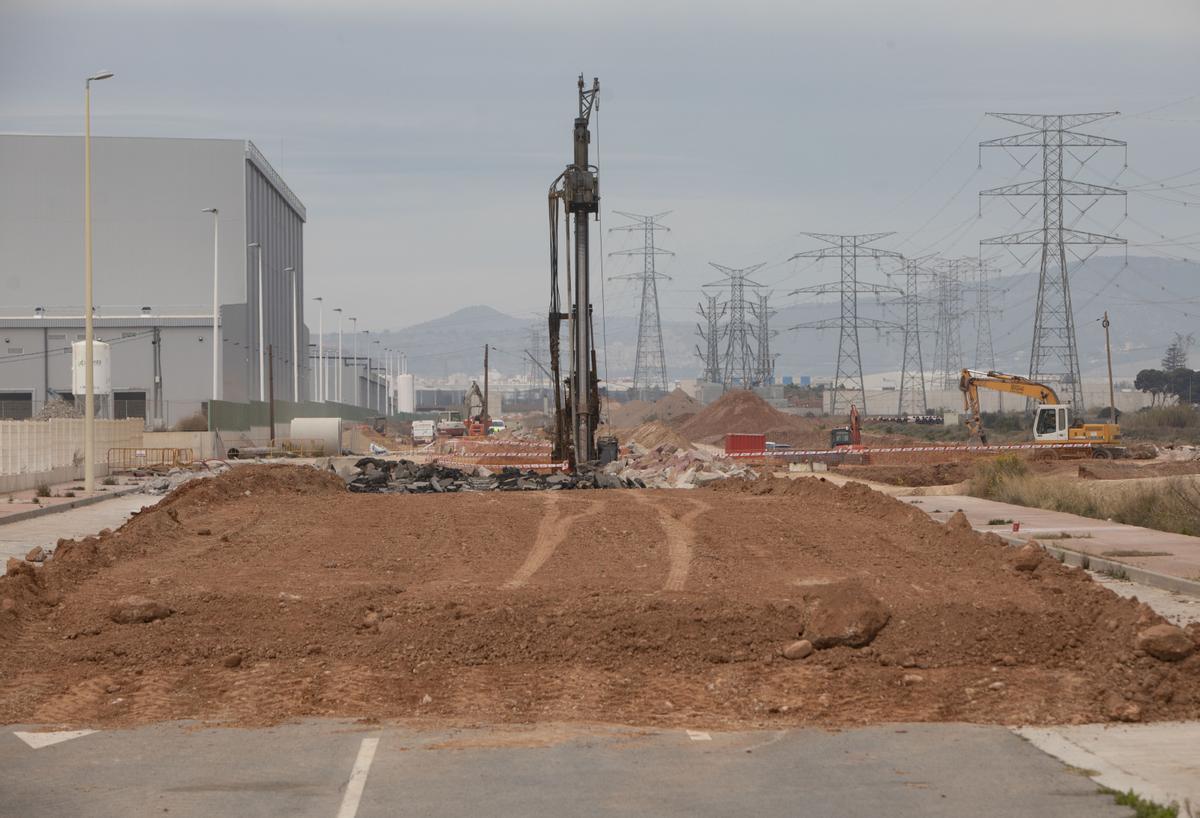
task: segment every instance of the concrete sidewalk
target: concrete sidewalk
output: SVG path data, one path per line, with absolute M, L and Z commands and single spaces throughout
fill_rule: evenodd
M 1121 792 L 1132 790 L 1143 797 L 1165 805 L 1177 803 L 1180 817 L 1200 816 L 1200 722 L 1164 722 L 1141 725 L 1082 725 L 1042 728 L 1019 728 L 1014 731 L 1045 752 L 1076 768 L 1085 770 L 1101 785 Z
M 9 557 L 24 557 L 35 545 L 51 550 L 60 538 L 76 538 L 96 534 L 105 528 L 116 529 L 138 510 L 157 504 L 163 497 L 141 493 L 132 493 L 109 498 L 97 503 L 64 511 L 0 525 L 0 574 L 5 573 L 5 564 Z
M 1092 567 L 1104 567 L 1102 561 L 1184 581 L 1191 588 L 1181 586 L 1168 589 L 1191 593 L 1200 592 L 1200 538 L 1154 530 L 1070 514 L 1015 505 L 963 495 L 901 497 L 897 498 L 927 512 L 935 519 L 943 522 L 960 509 L 976 529 L 1022 540 L 1037 539 L 1043 546 L 1089 556 Z M 1135 571 L 1128 571 L 1130 578 L 1160 587 L 1168 587 L 1148 577 L 1139 580 Z M 1020 532 L 1012 532 L 1012 522 L 1020 523 Z M 1005 520 L 1004 524 L 990 524 L 995 520 Z

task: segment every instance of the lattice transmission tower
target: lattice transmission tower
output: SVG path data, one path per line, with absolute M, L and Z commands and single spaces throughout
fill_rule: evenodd
M 703 380 L 709 383 L 723 383 L 723 372 L 721 364 L 720 342 L 724 336 L 724 330 L 721 321 L 726 311 L 727 305 L 721 301 L 718 295 L 705 295 L 706 301 L 698 305 L 698 312 L 704 323 L 697 323 L 697 332 L 704 345 L 696 347 L 697 355 L 704 364 Z
M 1073 129 L 1116 115 L 1117 111 L 1104 113 L 1048 114 L 987 113 L 991 116 L 1031 129 L 1023 133 L 980 142 L 980 149 L 986 147 L 1017 148 L 1030 147 L 1041 148 L 1042 178 L 980 191 L 980 196 L 1029 196 L 1041 198 L 1043 227 L 982 240 L 981 244 L 1006 246 L 1034 245 L 1041 247 L 1025 260 L 1014 254 L 1023 267 L 1040 254 L 1039 282 L 1029 369 L 1029 378 L 1061 387 L 1060 396 L 1083 411 L 1082 388 L 1066 254 L 1072 245 L 1090 245 L 1094 249 L 1082 257 L 1071 251 L 1077 260 L 1084 261 L 1102 245 L 1127 243 L 1124 239 L 1076 230 L 1066 224 L 1063 205 L 1074 197 L 1092 197 L 1093 201 L 1085 207 L 1074 205 L 1082 217 L 1102 196 L 1127 194 L 1124 190 L 1080 181 L 1064 177 L 1064 158 L 1069 155 L 1082 167 L 1104 147 L 1128 147 L 1124 141 L 1079 132 Z M 1095 149 L 1081 158 L 1074 149 Z M 1036 204 L 1022 212 L 1023 216 L 1032 211 Z
M 898 394 L 898 414 L 910 413 L 924 415 L 929 413 L 924 364 L 921 343 L 921 308 L 928 302 L 922 293 L 923 281 L 931 278 L 935 275 L 927 265 L 927 259 L 907 259 L 903 260 L 904 286 L 902 300 L 904 312 L 902 358 Z
M 530 386 L 540 391 L 545 388 L 545 371 L 547 364 L 546 357 L 545 328 L 536 323 L 530 330 L 529 345 L 527 353 L 529 359 L 527 363 L 527 379 Z
M 758 304 L 752 304 L 751 308 L 755 321 L 753 332 L 757 345 L 754 385 L 764 386 L 774 384 L 774 358 L 770 346 L 770 340 L 775 331 L 770 329 L 770 318 L 777 312 L 769 306 L 769 300 L 772 293 L 758 293 Z
M 960 373 L 965 363 L 962 352 L 961 325 L 964 312 L 963 281 L 975 260 L 969 258 L 939 259 L 934 266 L 934 283 L 937 311 L 935 327 L 934 371 L 933 377 L 937 388 L 944 390 L 957 389 Z
M 972 286 L 975 298 L 975 327 L 976 331 L 974 369 L 996 370 L 992 328 L 992 297 L 996 292 L 990 283 L 991 274 L 998 269 L 985 260 L 982 260 L 975 266 L 975 279 Z
M 813 233 L 800 234 L 825 242 L 830 246 L 796 254 L 789 259 L 809 258 L 816 259 L 839 258 L 841 273 L 839 281 L 798 289 L 790 293 L 812 295 L 839 294 L 840 314 L 838 318 L 802 323 L 790 329 L 839 329 L 839 338 L 836 370 L 829 413 L 837 415 L 848 411 L 850 400 L 846 393 L 857 393 L 860 411 L 866 414 L 866 401 L 859 335 L 860 328 L 895 329 L 897 324 L 886 320 L 863 318 L 858 315 L 858 295 L 873 294 L 879 297 L 886 293 L 899 293 L 898 287 L 860 282 L 857 273 L 857 259 L 862 258 L 902 258 L 900 253 L 868 246 L 872 243 L 893 234 L 885 231 L 880 233 L 849 235 Z
M 659 255 L 674 255 L 671 251 L 656 247 L 655 233 L 660 230 L 669 232 L 669 228 L 658 221 L 671 211 L 650 215 L 644 215 L 614 211 L 618 215 L 630 219 L 631 223 L 611 228 L 609 232 L 618 231 L 628 232 L 641 231 L 643 235 L 643 247 L 617 251 L 608 255 L 641 255 L 643 259 L 643 271 L 614 277 L 610 280 L 635 280 L 641 282 L 641 297 L 634 374 L 634 391 L 643 398 L 648 391 L 657 389 L 665 391 L 668 383 L 659 307 L 657 281 L 670 278 L 656 271 L 655 258 Z
M 725 275 L 721 281 L 703 285 L 707 287 L 726 286 L 730 289 L 727 304 L 728 318 L 724 328 L 725 350 L 722 363 L 721 382 L 727 390 L 735 386 L 745 389 L 752 387 L 756 371 L 756 350 L 751 344 L 752 332 L 748 317 L 750 311 L 746 297 L 746 288 L 756 289 L 762 285 L 748 278 L 752 273 L 762 267 L 762 263 L 739 269 L 728 267 L 709 262 L 711 266 Z

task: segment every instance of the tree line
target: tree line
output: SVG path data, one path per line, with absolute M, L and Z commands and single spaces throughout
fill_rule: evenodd
M 1193 335 L 1176 333 L 1173 340 L 1168 346 L 1159 369 L 1145 369 L 1138 372 L 1134 382 L 1135 388 L 1152 396 L 1152 406 L 1168 404 L 1173 397 L 1178 403 L 1193 404 L 1200 401 L 1200 371 L 1188 368 L 1188 352 L 1194 341 Z

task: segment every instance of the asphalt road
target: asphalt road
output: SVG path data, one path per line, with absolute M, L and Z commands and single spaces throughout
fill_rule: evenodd
M 893 725 L 832 732 L 818 730 L 718 733 L 565 726 L 504 730 L 418 730 L 326 721 L 255 730 L 207 729 L 177 724 L 93 733 L 34 750 L 8 726 L 0 736 L 0 815 L 33 818 L 44 816 L 319 816 L 323 818 L 597 816 L 821 816 L 889 818 L 1036 816 L 1043 818 L 1100 818 L 1133 815 L 1099 792 L 1096 784 L 1002 727 L 958 725 Z

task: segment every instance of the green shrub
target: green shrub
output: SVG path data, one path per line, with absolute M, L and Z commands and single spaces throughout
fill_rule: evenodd
M 1000 500 L 996 493 L 1001 491 L 1004 484 L 1012 478 L 1025 477 L 1028 473 L 1028 467 L 1023 459 L 1015 455 L 1001 455 L 997 457 L 979 461 L 975 464 L 972 476 L 969 481 L 969 493 L 976 496 Z
M 44 482 L 41 482 L 35 485 L 35 495 L 42 498 L 51 497 L 51 490 L 50 485 Z

